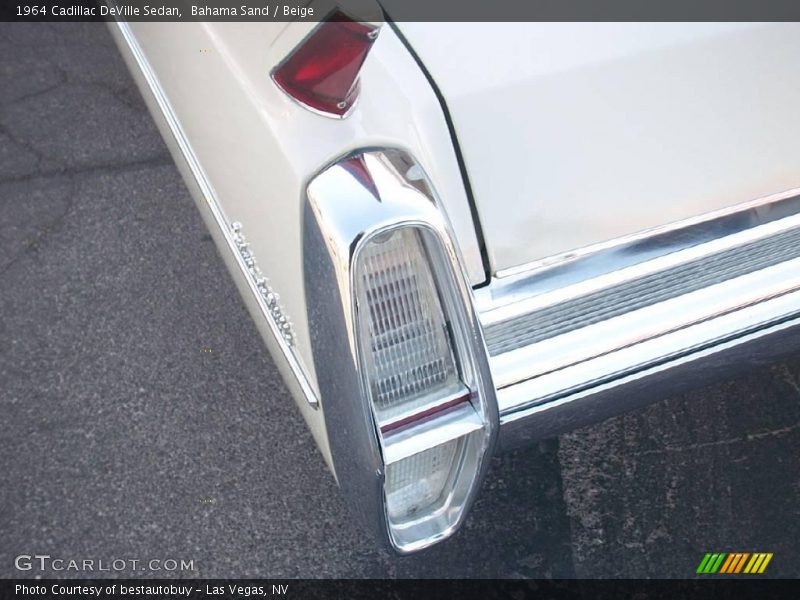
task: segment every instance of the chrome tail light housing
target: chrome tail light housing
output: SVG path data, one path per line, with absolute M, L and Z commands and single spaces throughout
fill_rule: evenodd
M 309 183 L 304 220 L 304 255 L 306 296 L 314 361 L 333 464 L 338 482 L 358 515 L 398 553 L 420 550 L 452 534 L 464 519 L 485 470 L 497 430 L 497 408 L 482 334 L 446 217 L 438 205 L 433 190 L 418 163 L 400 150 L 357 152 L 328 167 Z

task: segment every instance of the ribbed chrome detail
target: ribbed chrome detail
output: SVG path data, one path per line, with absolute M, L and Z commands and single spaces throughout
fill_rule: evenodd
M 598 250 L 502 279 L 475 293 L 480 295 L 480 309 L 502 424 L 514 441 L 535 440 L 596 419 L 591 415 L 612 415 L 635 403 L 628 387 L 650 398 L 647 381 L 681 365 L 706 365 L 709 377 L 726 366 L 712 356 L 733 356 L 733 349 L 800 320 L 800 192 L 795 189 L 636 235 L 627 240 L 612 240 Z M 614 401 L 611 389 L 617 390 L 625 401 Z M 603 406 L 594 404 L 592 398 L 603 398 Z M 698 381 L 701 372 L 691 370 Z
M 490 354 L 494 356 L 533 344 L 649 306 L 790 260 L 800 256 L 800 229 L 792 229 L 773 236 L 703 257 L 670 269 L 660 270 L 615 286 L 590 293 L 507 320 L 487 325 L 485 329 L 485 338 Z
M 269 314 L 275 325 L 290 348 L 294 348 L 295 336 L 291 321 L 287 318 L 284 307 L 279 303 L 279 295 L 274 292 L 267 279 L 263 274 L 256 261 L 254 254 L 242 232 L 242 224 L 234 221 L 231 225 L 234 243 L 248 270 L 248 274 L 269 309 Z

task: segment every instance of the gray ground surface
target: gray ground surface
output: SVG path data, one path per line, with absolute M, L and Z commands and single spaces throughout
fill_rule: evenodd
M 472 515 L 457 538 L 423 555 L 399 559 L 377 550 L 351 523 L 341 498 L 253 326 L 105 28 L 98 25 L 0 25 L 0 576 L 20 576 L 12 565 L 15 555 L 39 553 L 70 559 L 194 559 L 194 576 L 345 577 L 688 576 L 706 550 L 774 552 L 771 575 L 800 575 L 800 467 L 800 358 L 789 360 L 516 453 L 497 458 Z

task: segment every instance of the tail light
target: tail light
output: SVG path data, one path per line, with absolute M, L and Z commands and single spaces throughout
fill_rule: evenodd
M 407 228 L 376 236 L 361 253 L 359 303 L 367 309 L 360 312 L 360 332 L 363 366 L 369 385 L 369 392 L 379 426 L 384 431 L 392 429 L 416 415 L 436 408 L 437 404 L 453 396 L 465 396 L 466 389 L 459 379 L 456 361 L 451 345 L 448 326 L 418 230 Z
M 453 527 L 474 480 L 483 450 L 484 423 L 475 407 L 479 404 L 469 359 L 463 352 L 467 342 L 455 306 L 446 299 L 453 297 L 449 270 L 435 237 L 423 227 L 405 226 L 374 235 L 359 251 L 356 267 L 357 326 L 363 386 L 375 420 L 385 463 L 384 498 L 389 531 L 395 545 L 406 550 Z
M 471 503 L 498 429 L 497 406 L 481 329 L 445 218 L 435 203 L 435 196 L 419 165 L 406 153 L 389 149 L 363 152 L 341 159 L 310 181 L 304 220 L 304 265 L 309 324 L 322 409 L 337 479 L 359 517 L 400 553 L 414 552 L 449 536 L 459 527 Z
M 314 30 L 272 73 L 272 78 L 287 94 L 306 107 L 329 116 L 342 117 L 353 107 L 359 92 L 359 73 L 364 61 L 378 34 L 379 28 L 373 25 L 354 21 L 340 11 L 336 11 L 329 19 L 319 24 Z
M 390 521 L 401 522 L 411 516 L 429 511 L 439 501 L 448 485 L 457 456 L 461 454 L 461 440 L 453 440 L 420 452 L 387 467 L 385 488 L 387 512 Z

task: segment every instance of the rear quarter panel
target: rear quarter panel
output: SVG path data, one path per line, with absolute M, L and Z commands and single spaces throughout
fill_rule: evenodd
M 291 23 L 130 23 L 133 34 L 177 118 L 228 223 L 239 222 L 261 269 L 293 322 L 297 352 L 312 386 L 317 386 L 310 346 L 303 281 L 302 215 L 307 182 L 328 163 L 358 148 L 386 146 L 405 149 L 417 158 L 434 182 L 455 227 L 460 233 L 461 250 L 474 280 L 482 280 L 484 275 L 461 177 L 440 105 L 421 70 L 390 28 L 385 25 L 362 71 L 362 92 L 354 112 L 345 120 L 330 119 L 305 110 L 278 89 L 268 75 L 288 50 L 308 33 L 314 24 Z M 300 397 L 297 403 L 329 465 L 330 455 L 323 418 L 324 406 L 317 411 Z M 135 73 L 136 69 L 123 43 L 119 44 Z M 279 365 L 274 345 L 267 343 Z M 189 185 L 198 202 L 197 190 Z

